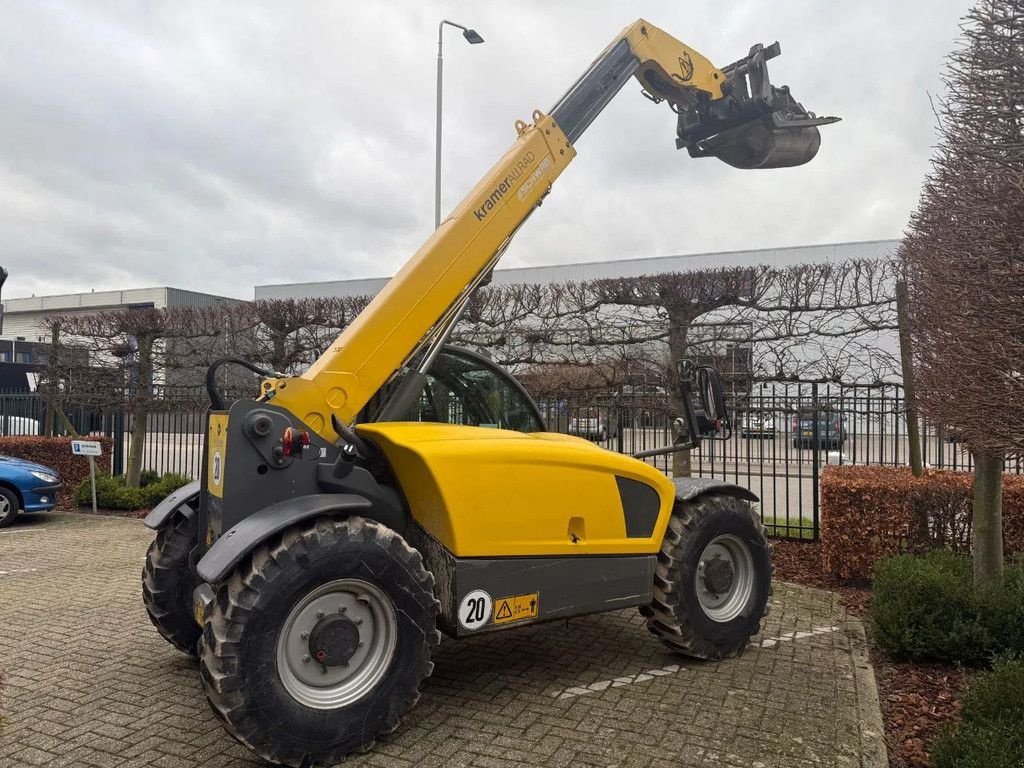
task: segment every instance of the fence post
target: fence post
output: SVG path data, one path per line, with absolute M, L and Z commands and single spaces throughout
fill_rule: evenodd
M 812 479 L 812 521 L 813 540 L 817 541 L 819 537 L 819 488 L 821 444 L 819 423 L 820 419 L 818 389 L 818 382 L 813 382 L 812 388 L 813 434 Z
M 112 412 L 112 436 L 113 440 L 112 463 L 112 476 L 121 476 L 124 472 L 124 414 L 120 410 Z

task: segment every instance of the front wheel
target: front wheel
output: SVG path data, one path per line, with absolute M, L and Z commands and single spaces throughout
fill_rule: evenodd
M 20 503 L 17 494 L 8 488 L 0 486 L 0 528 L 10 525 L 14 522 L 19 513 Z
M 771 587 L 772 567 L 771 552 L 762 524 L 748 502 L 728 496 L 706 496 L 678 504 L 671 517 L 656 564 L 653 603 L 640 609 L 647 620 L 648 629 L 670 648 L 690 656 L 709 659 L 719 659 L 740 652 L 760 629 L 760 623 L 766 612 Z
M 220 585 L 200 643 L 201 674 L 209 703 L 230 734 L 268 761 L 293 767 L 340 763 L 349 753 L 367 750 L 378 736 L 393 731 L 418 699 L 420 682 L 432 672 L 431 650 L 440 640 L 435 625 L 439 604 L 433 593 L 433 576 L 424 568 L 423 559 L 398 533 L 373 521 L 355 517 L 344 519 L 323 518 L 293 527 L 258 549 Z

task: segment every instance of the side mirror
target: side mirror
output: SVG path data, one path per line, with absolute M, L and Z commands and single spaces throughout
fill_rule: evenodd
M 674 441 L 672 445 L 633 453 L 633 457 L 641 459 L 698 447 L 703 438 L 728 439 L 731 433 L 721 377 L 715 369 L 709 366 L 697 366 L 689 360 L 679 361 L 676 371 L 685 416 L 673 420 Z
M 720 374 L 712 366 L 698 366 L 688 359 L 678 362 L 677 371 L 680 393 L 693 436 L 697 438 L 710 437 L 723 430 L 728 434 L 730 427 L 724 393 L 724 388 Z

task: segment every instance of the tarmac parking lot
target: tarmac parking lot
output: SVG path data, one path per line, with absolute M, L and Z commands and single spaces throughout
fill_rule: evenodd
M 879 767 L 886 765 L 877 695 L 860 622 L 847 616 L 832 593 L 776 582 L 767 625 L 742 656 L 717 663 L 697 662 L 675 656 L 649 635 L 635 609 L 535 626 L 459 641 L 443 640 L 419 703 L 394 735 L 348 764 L 374 766 L 712 766 L 802 768 L 806 766 Z M 152 533 L 137 520 L 48 512 L 0 532 L 0 766 L 252 766 L 264 764 L 228 736 L 207 706 L 193 661 L 168 646 L 149 623 L 141 601 L 139 575 Z

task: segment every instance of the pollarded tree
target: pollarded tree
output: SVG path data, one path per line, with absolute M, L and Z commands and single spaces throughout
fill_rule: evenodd
M 921 410 L 934 422 L 957 432 L 971 450 L 975 460 L 974 525 L 975 578 L 980 583 L 996 579 L 1002 568 L 1001 504 L 1003 464 L 1007 455 L 1024 451 L 1024 0 L 982 0 L 964 20 L 962 46 L 950 55 L 944 80 L 949 94 L 938 110 L 940 140 L 901 251 L 910 290 L 912 327 Z

